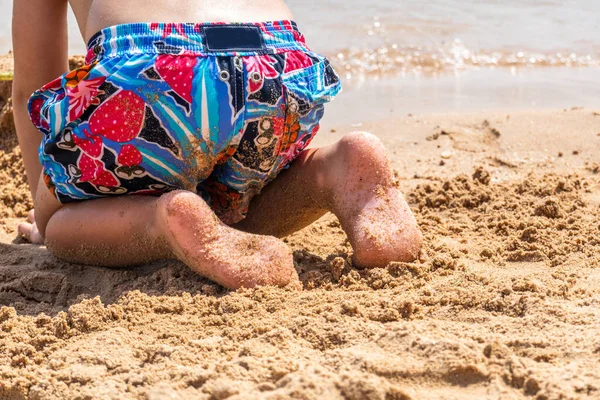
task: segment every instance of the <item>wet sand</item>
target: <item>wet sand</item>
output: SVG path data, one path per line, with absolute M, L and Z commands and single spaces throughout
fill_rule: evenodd
M 48 254 L 44 247 L 17 243 L 15 228 L 31 206 L 7 106 L 8 88 L 0 82 L 0 344 L 0 398 L 92 398 L 207 399 L 292 398 L 315 399 L 575 399 L 600 397 L 600 238 L 600 163 L 600 109 L 576 108 L 535 111 L 405 115 L 365 123 L 359 127 L 344 123 L 324 125 L 316 144 L 331 142 L 353 128 L 376 133 L 388 147 L 400 184 L 424 232 L 426 244 L 421 258 L 415 263 L 392 263 L 386 268 L 367 271 L 354 269 L 349 261 L 352 251 L 337 221 L 331 214 L 287 238 L 304 288 L 302 294 L 287 289 L 263 288 L 230 292 L 199 277 L 177 262 L 165 261 L 130 269 L 110 269 L 64 263 Z

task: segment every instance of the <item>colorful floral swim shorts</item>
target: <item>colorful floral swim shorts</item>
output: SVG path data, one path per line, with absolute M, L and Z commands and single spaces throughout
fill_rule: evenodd
M 113 26 L 104 29 L 90 39 L 85 65 L 58 78 L 34 93 L 29 102 L 29 111 L 33 123 L 44 135 L 39 151 L 47 186 L 61 203 L 125 194 L 159 195 L 170 190 L 181 189 L 193 191 L 202 196 L 225 223 L 234 224 L 245 217 L 250 200 L 306 147 L 317 132 L 325 103 L 333 98 L 341 89 L 338 77 L 326 58 L 309 50 L 295 23 L 290 21 L 250 24 L 219 24 L 142 23 Z

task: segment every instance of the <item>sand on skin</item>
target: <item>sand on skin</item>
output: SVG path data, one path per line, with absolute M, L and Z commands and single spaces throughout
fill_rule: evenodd
M 288 238 L 305 291 L 269 288 L 228 292 L 171 261 L 118 270 L 68 264 L 54 258 L 42 247 L 17 244 L 15 228 L 31 205 L 14 136 L 7 123 L 0 134 L 0 398 L 180 398 L 433 399 L 600 398 L 600 266 L 600 181 L 595 160 L 600 152 L 600 110 L 570 109 L 532 112 L 409 116 L 362 127 L 378 134 L 390 150 L 398 178 L 425 234 L 426 245 L 419 262 L 397 263 L 371 271 L 359 271 L 350 266 L 351 249 L 336 219 L 329 215 Z M 324 128 L 319 140 L 330 141 L 340 136 Z M 0 107 L 5 107 L 9 92 L 0 91 Z

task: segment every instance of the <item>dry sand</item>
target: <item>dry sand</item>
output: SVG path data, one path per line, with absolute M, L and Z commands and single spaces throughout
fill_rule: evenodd
M 334 216 L 329 215 L 285 240 L 293 247 L 304 291 L 269 288 L 229 292 L 195 275 L 179 263 L 167 261 L 132 269 L 109 269 L 67 264 L 49 255 L 45 248 L 17 243 L 15 228 L 31 206 L 19 153 L 11 127 L 7 86 L 0 88 L 1 127 L 0 147 L 0 398 L 15 398 L 284 399 L 561 399 L 600 398 L 600 191 L 599 166 L 594 163 L 600 151 L 600 110 L 576 109 L 532 112 L 410 116 L 361 127 L 379 134 L 390 150 L 397 174 L 426 237 L 425 251 L 418 263 L 394 263 L 383 269 L 359 271 L 349 265 L 350 247 Z M 326 129 L 321 134 L 321 141 L 331 141 L 341 136 Z

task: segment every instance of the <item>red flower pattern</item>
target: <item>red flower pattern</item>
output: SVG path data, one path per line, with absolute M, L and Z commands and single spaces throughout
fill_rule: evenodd
M 88 80 L 83 80 L 73 87 L 67 87 L 66 89 L 69 100 L 69 121 L 73 121 L 82 115 L 85 110 L 92 104 L 98 105 L 100 100 L 96 97 L 102 92 L 98 89 L 105 82 L 106 76 Z
M 272 79 L 278 78 L 279 74 L 274 65 L 278 62 L 267 54 L 262 56 L 249 56 L 243 57 L 245 62 L 249 78 L 248 80 L 249 90 L 250 93 L 254 93 L 258 91 L 262 88 L 265 78 Z M 256 72 L 258 79 L 253 77 Z

